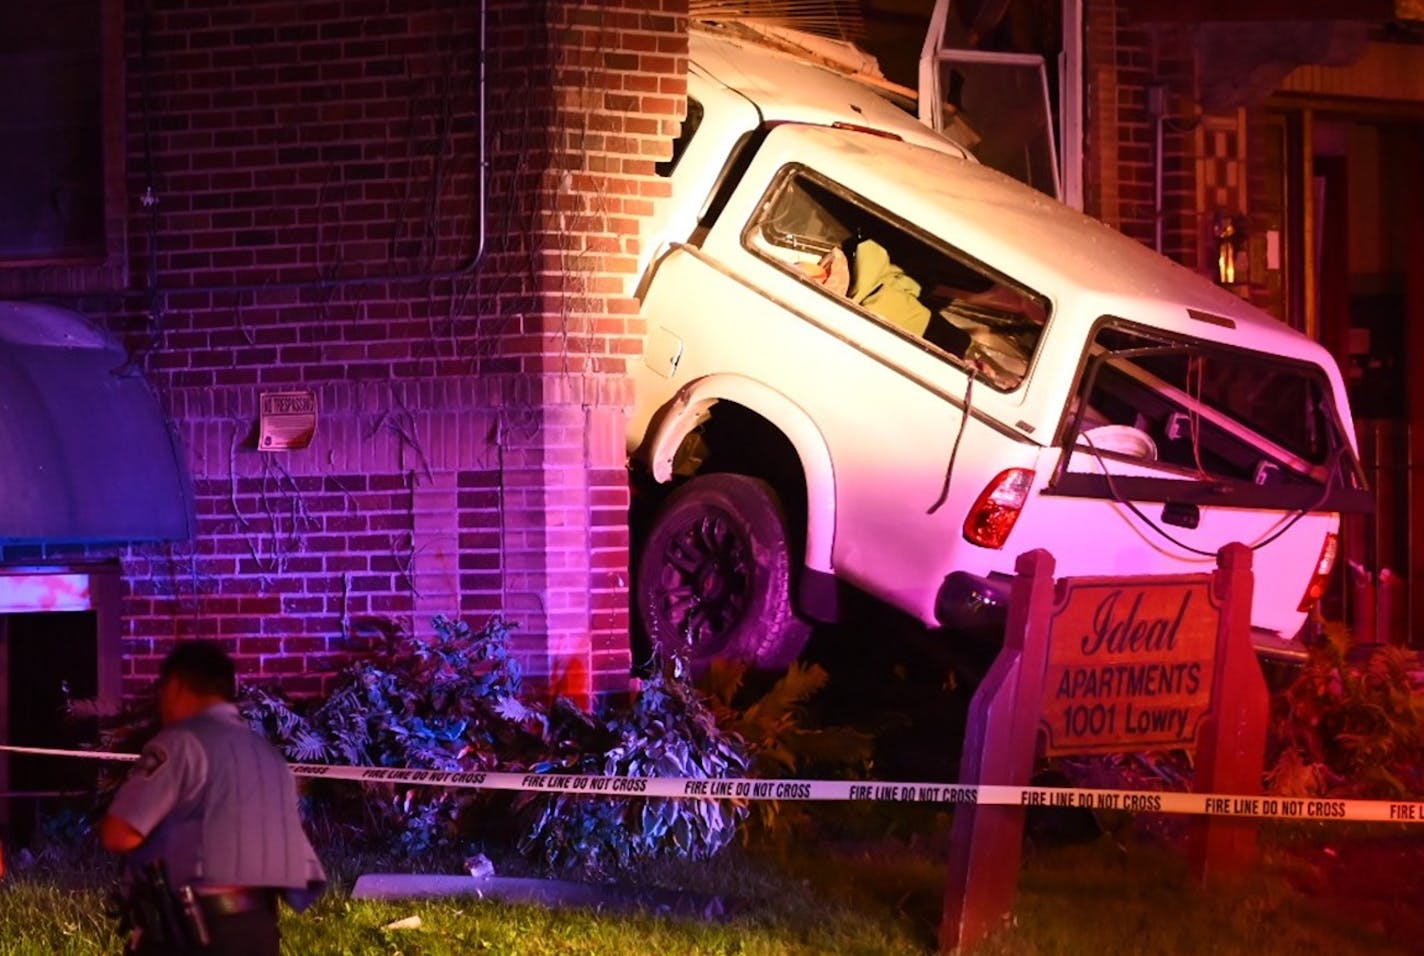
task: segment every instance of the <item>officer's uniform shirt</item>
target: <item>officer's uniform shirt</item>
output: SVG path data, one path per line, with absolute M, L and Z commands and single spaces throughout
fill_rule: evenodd
M 301 825 L 294 780 L 286 762 L 276 750 L 247 726 L 233 703 L 220 703 L 155 735 L 113 799 L 109 812 L 134 828 L 146 840 L 132 855 L 135 864 L 164 859 L 171 886 L 276 887 L 296 908 L 302 908 L 320 892 L 326 877 Z

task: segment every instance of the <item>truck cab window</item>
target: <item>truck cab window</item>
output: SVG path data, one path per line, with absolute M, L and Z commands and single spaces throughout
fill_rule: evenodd
M 904 221 L 849 190 L 800 167 L 789 167 L 778 179 L 743 236 L 746 247 L 808 283 L 813 284 L 964 367 L 972 365 L 985 382 L 998 390 L 1011 391 L 1023 381 L 1049 313 L 1047 300 L 956 251 L 915 231 Z

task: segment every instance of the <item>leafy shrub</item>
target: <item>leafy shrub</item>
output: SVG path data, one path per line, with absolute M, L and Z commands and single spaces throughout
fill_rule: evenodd
M 827 684 L 830 675 L 818 665 L 794 664 L 766 690 L 747 686 L 747 665 L 715 661 L 695 689 L 681 679 L 685 671 L 676 659 L 649 680 L 630 715 L 608 717 L 607 729 L 614 738 L 601 753 L 537 768 L 571 773 L 706 778 L 745 776 L 756 778 L 801 776 L 818 771 L 834 775 L 862 775 L 869 766 L 874 737 L 851 727 L 806 727 L 805 704 Z M 702 861 L 716 854 L 740 831 L 749 840 L 753 834 L 784 844 L 810 821 L 800 802 L 711 800 L 613 799 L 573 795 L 526 795 L 517 802 L 534 822 L 521 846 L 537 853 L 551 866 L 606 873 L 672 856 Z
M 1381 647 L 1366 655 L 1352 653 L 1353 641 L 1344 626 L 1326 626 L 1326 639 L 1311 648 L 1309 660 L 1279 701 L 1279 714 L 1274 727 L 1275 757 L 1267 778 L 1271 792 L 1291 796 L 1326 795 L 1377 798 L 1403 798 L 1424 796 L 1424 696 L 1417 692 L 1411 670 L 1419 665 L 1411 652 L 1395 647 Z
M 746 665 L 717 661 L 710 670 L 704 686 L 718 725 L 743 741 L 750 760 L 749 775 L 755 777 L 792 777 L 818 772 L 830 776 L 863 776 L 870 765 L 875 737 L 850 726 L 808 727 L 805 723 L 805 706 L 829 681 L 829 673 L 819 665 L 794 663 L 763 696 L 743 705 L 741 701 L 745 691 Z M 753 804 L 750 822 L 755 829 L 777 842 L 788 840 L 809 822 L 803 804 L 761 800 Z
M 245 686 L 239 704 L 249 723 L 295 762 L 430 769 L 706 778 L 737 776 L 793 776 L 821 766 L 865 768 L 872 738 L 848 729 L 809 730 L 803 726 L 804 703 L 824 686 L 828 675 L 821 668 L 795 666 L 762 696 L 744 704 L 743 669 L 714 667 L 708 687 L 700 692 L 670 672 L 651 678 L 633 705 L 592 714 L 565 698 L 550 703 L 523 700 L 521 674 L 508 646 L 510 627 L 496 618 L 476 632 L 462 621 L 438 616 L 427 639 L 398 634 L 372 654 L 345 667 L 327 699 L 294 701 L 272 688 Z M 434 859 L 462 858 L 474 843 L 512 845 L 549 868 L 602 877 L 666 857 L 706 861 L 726 846 L 753 814 L 745 801 L 669 799 L 533 792 L 517 794 L 432 787 L 316 780 L 303 784 L 307 813 L 319 840 L 358 855 L 389 844 L 407 861 L 428 864 Z M 144 697 L 104 724 L 101 741 L 106 749 L 134 751 L 157 729 L 155 701 Z M 774 802 L 756 802 L 755 824 L 768 831 L 788 821 Z M 122 768 L 106 784 L 110 792 L 122 777 Z
M 747 812 L 746 804 L 727 800 L 682 800 L 532 793 L 522 794 L 516 803 L 530 823 L 519 848 L 540 857 L 554 869 L 576 869 L 588 875 L 606 875 L 667 856 L 705 861 L 731 842 Z M 719 728 L 712 710 L 688 685 L 665 673 L 651 677 L 627 715 L 611 714 L 605 723 L 609 745 L 600 751 L 571 754 L 537 763 L 532 771 L 641 777 L 661 776 L 710 778 L 742 775 L 748 767 L 743 741 Z
M 509 627 L 497 619 L 476 633 L 462 622 L 437 617 L 432 638 L 423 641 L 397 635 L 383 650 L 344 669 L 331 696 L 315 705 L 294 703 L 274 690 L 247 689 L 242 704 L 250 722 L 296 761 L 433 769 L 576 773 L 602 775 L 711 777 L 743 774 L 748 764 L 739 737 L 719 730 L 714 714 L 691 688 L 671 676 L 650 681 L 630 710 L 591 714 L 564 698 L 549 704 L 522 701 L 519 670 L 508 650 Z M 378 786 L 356 792 L 348 782 L 313 785 L 324 798 L 325 816 L 351 831 L 394 831 L 408 857 L 466 846 L 473 826 L 482 825 L 484 841 L 504 838 L 498 821 L 511 821 L 520 828 L 517 846 L 549 867 L 603 876 L 663 855 L 705 860 L 726 845 L 747 813 L 745 806 L 725 801 L 665 800 L 538 793 L 507 795 L 443 788 Z
M 438 616 L 433 621 L 434 639 L 422 640 L 396 636 L 384 650 L 344 668 L 332 693 L 307 715 L 282 696 L 256 686 L 245 689 L 242 708 L 255 728 L 277 741 L 288 757 L 299 761 L 464 770 L 491 755 L 509 736 L 521 741 L 529 734 L 525 722 L 540 723 L 541 715 L 520 703 L 521 680 L 518 664 L 508 653 L 508 624 L 495 617 L 480 632 L 472 632 L 467 623 Z
M 521 673 L 508 651 L 509 626 L 497 617 L 476 633 L 466 623 L 441 616 L 433 620 L 434 637 L 424 640 L 397 636 L 380 652 L 344 668 L 332 693 L 313 707 L 295 704 L 278 692 L 258 687 L 245 688 L 241 704 L 248 721 L 295 761 L 446 770 L 490 769 L 497 759 L 517 763 L 521 754 L 541 754 L 545 747 L 546 717 L 520 701 Z M 395 830 L 402 848 L 411 854 L 459 844 L 462 814 L 474 798 L 468 793 L 448 788 L 408 787 L 372 787 L 358 805 L 365 813 L 357 819 L 358 826 Z M 337 784 L 340 790 L 328 792 L 327 815 L 341 819 L 341 792 L 351 793 L 351 784 Z

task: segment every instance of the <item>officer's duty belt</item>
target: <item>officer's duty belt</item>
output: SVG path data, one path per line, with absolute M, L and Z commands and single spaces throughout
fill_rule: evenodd
M 233 915 L 258 910 L 275 912 L 277 900 L 276 890 L 268 888 L 232 888 L 212 890 L 200 887 L 195 887 L 196 896 L 205 912 L 211 915 Z

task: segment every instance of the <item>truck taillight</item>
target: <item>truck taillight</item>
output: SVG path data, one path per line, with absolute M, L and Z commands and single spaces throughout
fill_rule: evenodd
M 1299 612 L 1307 612 L 1313 609 L 1327 590 L 1330 575 L 1338 553 L 1338 533 L 1329 531 L 1324 540 L 1316 567 L 1298 608 Z
M 983 490 L 965 519 L 963 533 L 966 540 L 982 547 L 997 549 L 1004 545 L 1025 503 L 1035 475 L 1032 469 L 1013 468 L 1000 472 Z

